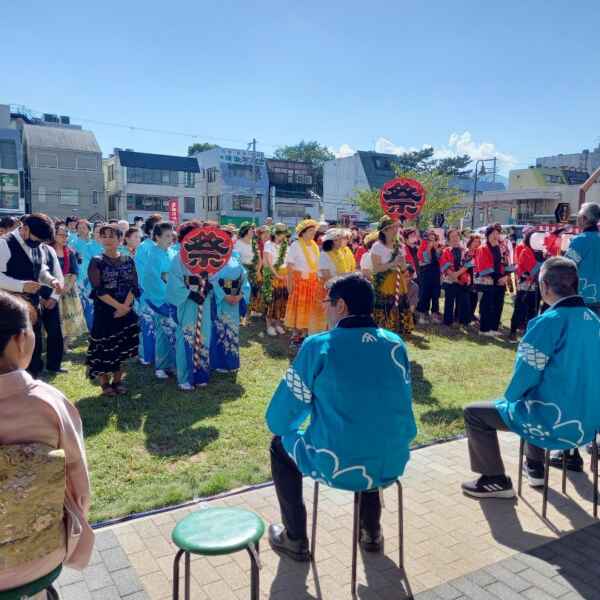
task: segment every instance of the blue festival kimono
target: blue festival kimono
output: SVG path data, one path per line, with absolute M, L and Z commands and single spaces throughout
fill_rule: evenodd
M 90 297 L 92 290 L 88 277 L 88 267 L 92 257 L 103 254 L 103 248 L 97 241 L 89 239 L 84 240 L 77 236 L 67 244 L 77 253 L 80 261 L 77 277 L 77 286 L 85 320 L 89 331 L 91 331 L 93 326 L 93 302 Z
M 583 298 L 586 304 L 591 305 L 600 305 L 600 233 L 595 226 L 586 230 L 573 238 L 566 253 L 566 257 L 571 259 L 577 264 L 579 277 L 579 293 Z
M 283 446 L 303 474 L 332 487 L 352 491 L 363 491 L 390 485 L 402 475 L 409 458 L 409 447 L 417 432 L 413 411 L 409 360 L 404 342 L 397 334 L 377 327 L 372 317 L 352 316 L 341 320 L 335 329 L 306 338 L 292 366 L 288 368 L 271 401 L 266 414 L 268 428 L 282 439 Z M 308 418 L 310 423 L 304 432 L 299 429 Z
M 155 363 L 155 349 L 156 345 L 154 316 L 153 312 L 147 304 L 145 297 L 143 285 L 141 287 L 141 295 L 139 299 L 140 337 L 140 341 L 138 355 L 141 360 L 146 363 Z M 145 269 L 150 251 L 157 245 L 150 238 L 146 238 L 138 247 L 134 259 L 139 281 L 143 281 Z
M 232 254 L 227 264 L 209 279 L 213 287 L 213 307 L 214 311 L 213 328 L 213 335 L 210 350 L 210 356 L 211 368 L 223 372 L 237 371 L 240 367 L 239 340 L 240 316 L 244 313 L 250 299 L 251 288 L 246 271 L 236 256 Z M 244 296 L 240 302 L 232 305 L 225 301 L 226 295 L 240 295 Z
M 143 273 L 140 279 L 142 287 L 144 291 L 145 305 L 151 311 L 154 324 L 155 340 L 155 369 L 160 370 L 169 370 L 175 368 L 175 349 L 176 343 L 177 315 L 176 307 L 166 301 L 166 277 L 170 270 L 172 258 L 168 251 L 155 244 L 148 252 Z
M 572 296 L 557 302 L 541 315 L 530 321 L 525 335 L 519 344 L 512 378 L 503 398 L 497 401 L 496 406 L 503 420 L 509 428 L 530 443 L 541 448 L 557 450 L 575 448 L 588 442 L 593 438 L 594 431 L 600 428 L 600 411 L 598 373 L 600 362 L 600 319 L 593 311 L 586 307 L 581 296 Z
M 192 291 L 188 285 L 188 278 L 193 275 L 183 264 L 179 256 L 175 256 L 171 263 L 166 289 L 166 302 L 175 306 L 177 313 L 176 346 L 176 359 L 177 379 L 179 384 L 202 385 L 208 383 L 210 372 L 210 363 L 209 348 L 211 340 L 211 328 L 212 324 L 211 309 L 212 291 L 208 293 L 203 303 L 201 363 L 197 368 L 194 364 L 195 334 L 199 304 L 190 297 Z

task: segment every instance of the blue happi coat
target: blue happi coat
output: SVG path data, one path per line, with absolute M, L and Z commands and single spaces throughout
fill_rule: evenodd
M 201 361 L 199 366 L 194 365 L 195 335 L 199 304 L 190 297 L 191 290 L 187 282 L 187 278 L 193 275 L 182 263 L 181 258 L 177 255 L 172 259 L 166 287 L 166 301 L 176 307 L 177 313 L 176 348 L 176 359 L 177 379 L 179 384 L 202 385 L 208 383 L 210 372 L 210 362 L 209 349 L 211 340 L 212 326 L 211 306 L 213 291 L 209 292 L 202 305 L 203 309 L 201 326 L 202 336 Z
M 232 254 L 227 264 L 217 273 L 210 277 L 210 281 L 213 287 L 213 309 L 215 314 L 213 322 L 213 336 L 211 344 L 210 355 L 211 368 L 222 371 L 236 371 L 240 368 L 239 347 L 239 336 L 240 318 L 244 313 L 250 299 L 251 288 L 246 271 L 236 254 Z M 232 291 L 237 292 L 232 295 L 242 295 L 242 300 L 236 304 L 229 304 L 224 298 Z M 230 289 L 232 285 L 237 286 L 235 290 Z
M 413 413 L 409 362 L 405 345 L 400 336 L 378 327 L 370 317 L 349 317 L 342 320 L 333 330 L 307 338 L 274 394 L 267 412 L 267 424 L 273 433 L 282 437 L 282 443 L 302 473 L 333 487 L 353 491 L 367 490 L 389 485 L 402 475 L 409 456 L 409 447 L 417 432 Z M 308 418 L 310 423 L 304 432 L 299 429 Z
M 155 369 L 167 370 L 175 368 L 175 355 L 177 318 L 175 305 L 166 302 L 166 279 L 169 273 L 173 256 L 166 250 L 155 244 L 149 249 L 142 274 L 140 278 L 141 286 L 144 291 L 145 305 L 150 312 L 154 323 L 155 345 Z
M 585 306 L 581 296 L 572 296 L 559 301 L 541 315 L 530 321 L 525 335 L 519 344 L 512 378 L 503 398 L 497 401 L 496 406 L 503 420 L 510 429 L 536 446 L 548 449 L 562 449 L 573 448 L 589 442 L 600 425 L 600 411 L 598 373 L 600 362 L 600 318 Z
M 141 294 L 139 299 L 140 339 L 138 355 L 144 362 L 151 363 L 155 363 L 155 349 L 156 345 L 155 332 L 155 326 L 153 312 L 147 304 L 145 298 L 144 290 L 142 285 L 140 290 Z M 150 252 L 157 245 L 150 238 L 146 238 L 137 248 L 134 260 L 138 276 L 138 281 L 142 281 Z
M 566 253 L 566 257 L 570 258 L 577 264 L 579 277 L 579 293 L 583 298 L 586 304 L 600 304 L 600 233 L 595 226 L 574 237 L 571 242 L 569 248 Z
M 96 240 L 88 239 L 83 239 L 78 236 L 69 238 L 68 244 L 77 254 L 80 261 L 77 277 L 77 286 L 85 320 L 89 331 L 92 329 L 94 312 L 93 307 L 93 302 L 90 297 L 92 288 L 88 278 L 88 270 L 89 264 L 92 258 L 103 253 L 103 247 Z

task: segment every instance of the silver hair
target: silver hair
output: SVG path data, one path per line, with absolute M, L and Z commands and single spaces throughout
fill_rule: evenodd
M 546 260 L 541 267 L 539 278 L 552 292 L 560 297 L 564 297 L 577 294 L 579 281 L 577 267 L 576 263 L 570 259 L 563 257 L 553 257 Z
M 585 219 L 591 225 L 596 225 L 600 220 L 600 204 L 592 202 L 587 202 L 582 205 L 578 214 Z

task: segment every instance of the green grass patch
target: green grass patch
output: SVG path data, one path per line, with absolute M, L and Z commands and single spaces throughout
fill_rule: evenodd
M 83 421 L 93 489 L 92 521 L 97 521 L 218 493 L 243 485 L 259 483 L 270 479 L 268 448 L 270 437 L 264 422 L 265 409 L 288 364 L 287 338 L 267 338 L 262 325 L 257 322 L 241 331 L 241 371 L 236 375 L 215 373 L 208 387 L 191 393 L 179 392 L 173 379 L 163 383 L 156 380 L 151 369 L 133 363 L 128 370 L 129 395 L 115 398 L 102 398 L 100 388 L 85 378 L 85 345 L 78 346 L 68 357 L 69 373 L 51 380 L 78 407 Z M 462 407 L 469 402 L 497 397 L 503 392 L 511 372 L 515 347 L 505 342 L 478 337 L 474 331 L 467 333 L 441 326 L 419 328 L 407 343 L 412 366 L 414 406 L 419 432 L 415 443 L 424 443 L 463 432 Z

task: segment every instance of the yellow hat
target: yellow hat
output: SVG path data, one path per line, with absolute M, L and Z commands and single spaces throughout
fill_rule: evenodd
M 312 227 L 318 227 L 318 222 L 312 219 L 304 219 L 297 224 L 296 229 L 296 233 L 300 236 L 303 232 Z
M 370 233 L 365 236 L 363 241 L 364 245 L 366 245 L 377 240 L 379 236 L 379 232 L 375 231 Z

